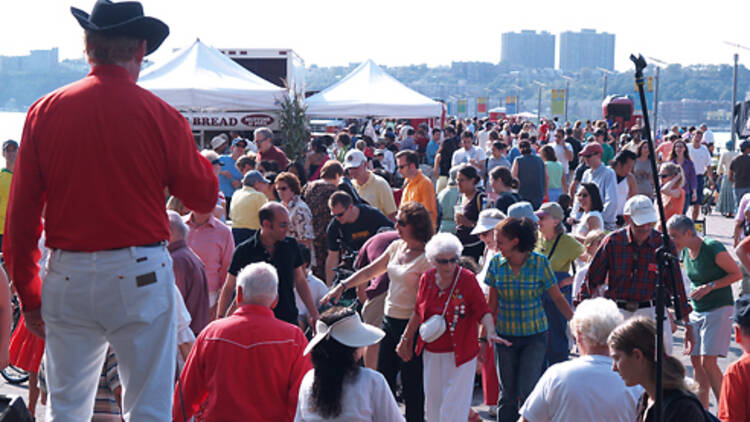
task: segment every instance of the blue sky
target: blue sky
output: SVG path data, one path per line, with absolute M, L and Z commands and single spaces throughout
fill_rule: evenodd
M 563 31 L 589 28 L 616 34 L 615 68 L 620 71 L 633 69 L 627 57 L 633 51 L 671 63 L 692 64 L 731 63 L 735 49 L 722 42 L 729 41 L 750 47 L 750 33 L 747 29 L 750 4 L 747 0 L 715 0 L 710 2 L 654 1 L 516 1 L 464 0 L 460 1 L 382 0 L 376 2 L 332 0 L 307 1 L 291 0 L 272 0 L 247 2 L 234 0 L 143 0 L 146 13 L 164 20 L 171 27 L 171 35 L 152 59 L 158 62 L 168 56 L 171 50 L 188 46 L 196 37 L 215 47 L 270 48 L 292 48 L 300 54 L 307 64 L 342 65 L 371 58 L 384 65 L 428 64 L 432 66 L 448 64 L 452 61 L 500 61 L 501 33 L 523 29 L 544 30 L 557 34 Z M 89 12 L 94 5 L 94 0 L 5 0 L 0 18 L 0 55 L 20 55 L 34 49 L 60 48 L 61 58 L 82 57 L 82 31 L 68 11 L 71 4 Z M 740 50 L 740 62 L 750 67 L 750 50 Z

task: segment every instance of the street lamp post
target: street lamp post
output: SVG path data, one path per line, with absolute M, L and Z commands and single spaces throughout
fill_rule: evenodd
M 563 75 L 561 75 L 562 78 L 566 80 L 564 104 L 565 109 L 564 112 L 564 123 L 568 121 L 568 109 L 569 89 L 570 81 L 574 79 L 573 78 Z
M 668 63 L 653 57 L 648 57 L 649 60 L 659 64 L 660 66 L 655 66 L 656 72 L 655 76 L 654 99 L 653 111 L 654 117 L 653 139 L 656 141 L 659 128 L 658 119 L 658 98 L 660 78 L 660 70 L 661 66 L 668 66 L 670 64 Z
M 609 74 L 616 74 L 616 72 L 611 71 L 607 69 L 601 67 L 597 67 L 597 70 L 602 71 L 604 75 L 603 80 L 603 93 L 602 100 L 606 99 L 607 95 L 607 79 Z
M 733 81 L 732 101 L 731 108 L 731 140 L 734 141 L 736 137 L 736 131 L 735 112 L 737 92 L 738 74 L 738 66 L 739 54 L 735 53 L 733 57 L 734 58 Z M 730 42 L 724 41 L 724 43 L 733 47 L 739 50 L 740 49 L 750 50 L 750 48 L 739 44 Z
M 538 125 L 541 125 L 541 105 L 542 89 L 545 85 L 542 83 L 538 81 L 534 81 L 534 84 L 538 85 L 538 113 Z

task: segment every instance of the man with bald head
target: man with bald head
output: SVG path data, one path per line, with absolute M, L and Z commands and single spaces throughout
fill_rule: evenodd
M 232 296 L 235 290 L 237 274 L 247 265 L 257 262 L 267 262 L 274 266 L 278 273 L 278 303 L 274 309 L 276 318 L 293 324 L 297 322 L 298 312 L 295 303 L 294 288 L 307 308 L 311 327 L 318 318 L 317 308 L 313 301 L 303 268 L 303 261 L 296 240 L 292 237 L 287 236 L 289 229 L 289 217 L 288 212 L 284 206 L 277 202 L 269 202 L 262 206 L 258 212 L 261 228 L 253 232 L 246 241 L 237 246 L 233 254 L 226 280 L 221 293 L 218 304 L 217 317 L 224 316 L 232 301 Z

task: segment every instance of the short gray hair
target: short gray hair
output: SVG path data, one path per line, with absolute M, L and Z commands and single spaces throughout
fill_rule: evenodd
M 258 134 L 259 135 L 263 135 L 264 138 L 272 139 L 273 137 L 273 133 L 269 128 L 265 127 L 261 127 L 254 130 L 254 135 L 253 139 L 257 139 Z
M 439 255 L 450 253 L 459 258 L 463 249 L 463 246 L 458 238 L 454 235 L 450 233 L 438 233 L 429 240 L 425 246 L 425 254 L 427 258 L 431 263 L 435 264 L 435 258 Z
M 188 226 L 184 222 L 180 214 L 175 211 L 171 210 L 167 210 L 167 212 L 169 223 L 169 229 L 171 233 L 176 233 L 180 239 L 185 239 L 186 236 L 189 230 Z
M 214 151 L 210 149 L 204 149 L 200 151 L 200 154 L 210 162 L 213 163 L 214 161 L 219 159 L 219 154 Z
M 242 269 L 237 276 L 236 284 L 236 288 L 242 288 L 243 294 L 243 302 L 238 305 L 251 304 L 255 304 L 265 306 L 270 306 L 278 296 L 278 277 L 276 268 L 265 262 L 251 263 Z
M 572 333 L 575 337 L 579 332 L 582 337 L 577 340 L 592 346 L 606 346 L 609 334 L 619 325 L 623 323 L 624 319 L 615 302 L 609 299 L 599 297 L 585 300 L 578 305 L 572 319 L 568 322 Z
M 667 222 L 667 230 L 675 230 L 682 234 L 688 233 L 693 236 L 697 235 L 697 231 L 693 222 L 690 218 L 684 215 L 680 214 L 674 214 Z

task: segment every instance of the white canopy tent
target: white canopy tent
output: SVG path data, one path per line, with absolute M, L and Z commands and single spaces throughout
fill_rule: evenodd
M 419 118 L 437 117 L 441 116 L 443 107 L 441 103 L 435 101 L 407 87 L 384 71 L 375 63 L 371 60 L 367 60 L 338 82 L 306 100 L 308 116 L 349 118 L 382 117 Z
M 219 51 L 196 40 L 192 45 L 175 53 L 168 61 L 145 70 L 139 79 L 138 84 L 152 92 L 180 111 L 266 111 L 279 109 L 279 100 L 286 94 L 286 90 L 272 84 L 247 70 Z

